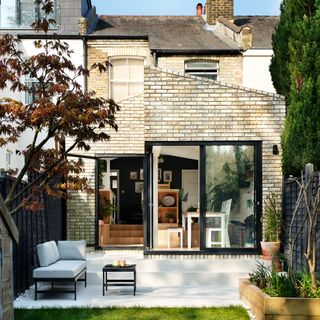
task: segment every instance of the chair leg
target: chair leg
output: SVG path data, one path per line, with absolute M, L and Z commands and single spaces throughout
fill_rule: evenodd
M 75 279 L 74 284 L 74 300 L 76 300 L 77 296 L 77 282 Z
M 85 271 L 85 287 L 87 287 L 87 271 Z

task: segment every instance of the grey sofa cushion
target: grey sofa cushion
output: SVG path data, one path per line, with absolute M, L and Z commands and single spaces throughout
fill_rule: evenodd
M 70 279 L 74 278 L 77 275 L 86 267 L 86 261 L 80 260 L 60 260 L 55 263 L 45 267 L 40 267 L 34 270 L 33 273 L 33 277 L 36 278 L 50 278 L 57 279 L 61 278 Z
M 39 264 L 41 267 L 45 267 L 56 262 L 60 257 L 59 251 L 55 242 L 56 241 L 50 241 L 45 243 L 37 245 L 37 252 L 38 256 Z
M 81 240 L 77 241 L 58 241 L 58 247 L 60 255 L 60 259 L 65 260 L 85 260 L 86 258 L 86 241 L 84 240 Z

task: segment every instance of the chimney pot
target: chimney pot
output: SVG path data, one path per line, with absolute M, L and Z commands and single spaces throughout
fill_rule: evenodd
M 203 7 L 201 3 L 198 3 L 197 7 L 196 8 L 196 16 L 202 16 L 203 11 Z

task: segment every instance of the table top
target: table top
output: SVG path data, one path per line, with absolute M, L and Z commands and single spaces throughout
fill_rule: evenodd
M 103 270 L 114 270 L 123 271 L 130 270 L 134 270 L 136 266 L 136 264 L 128 264 L 124 266 L 116 266 L 112 264 L 106 264 L 103 268 Z

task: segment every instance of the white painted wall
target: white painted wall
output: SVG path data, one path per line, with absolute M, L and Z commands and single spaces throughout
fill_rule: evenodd
M 0 148 L 0 169 L 8 169 L 6 166 L 6 152 L 10 151 L 12 156 L 11 159 L 11 169 L 21 169 L 24 163 L 24 157 L 20 154 L 18 154 L 18 151 L 23 151 L 30 143 L 33 136 L 32 132 L 30 131 L 24 134 L 18 142 L 14 144 L 10 144 L 4 147 Z M 70 46 L 70 47 L 74 52 L 71 59 L 76 66 L 83 65 L 84 61 L 83 40 L 62 40 L 67 42 Z M 9 97 L 13 98 L 20 101 L 25 102 L 25 94 L 20 92 L 12 92 L 7 88 L 0 91 L 0 98 Z M 33 45 L 33 40 L 22 40 L 20 50 L 26 54 L 24 55 L 30 56 L 36 52 Z M 53 141 L 51 141 L 45 146 L 50 148 L 54 146 Z M 84 84 L 84 79 L 83 76 L 78 82 L 83 86 Z M 43 137 L 47 132 L 42 132 Z M 41 139 L 41 135 L 39 139 Z
M 252 88 L 269 92 L 276 92 L 273 86 L 269 69 L 273 52 L 273 50 L 257 49 L 251 49 L 244 52 L 243 65 L 243 86 L 245 87 Z

